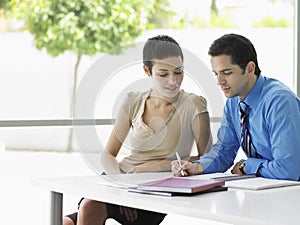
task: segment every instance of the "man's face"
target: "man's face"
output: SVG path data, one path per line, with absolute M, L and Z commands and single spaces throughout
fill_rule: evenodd
M 215 56 L 211 57 L 212 70 L 216 77 L 218 85 L 219 85 L 227 98 L 232 98 L 238 96 L 242 99 L 246 98 L 251 89 L 253 84 L 250 80 L 250 73 L 246 72 L 249 71 L 246 66 L 245 72 L 237 65 L 231 63 L 231 56 L 225 55 Z

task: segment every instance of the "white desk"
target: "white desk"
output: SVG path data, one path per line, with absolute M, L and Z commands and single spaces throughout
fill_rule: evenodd
M 63 193 L 66 193 L 101 201 L 158 212 L 175 214 L 234 224 L 245 225 L 292 225 L 299 224 L 300 186 L 295 186 L 256 191 L 252 191 L 233 189 L 227 191 L 203 194 L 186 197 L 182 196 L 170 197 L 159 196 L 130 193 L 125 189 L 118 188 L 100 185 L 98 183 L 100 178 L 95 176 L 93 177 L 77 177 L 55 178 L 42 178 L 34 181 L 33 184 L 40 187 L 46 188 L 51 191 L 51 225 L 61 225 Z

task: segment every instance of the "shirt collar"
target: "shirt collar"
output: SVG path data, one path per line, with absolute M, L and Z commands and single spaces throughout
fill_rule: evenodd
M 257 106 L 259 102 L 260 96 L 262 92 L 262 91 L 265 81 L 264 77 L 261 75 L 259 75 L 258 78 L 253 87 L 247 96 L 243 101 L 248 105 L 249 105 L 250 108 L 255 109 L 256 109 Z

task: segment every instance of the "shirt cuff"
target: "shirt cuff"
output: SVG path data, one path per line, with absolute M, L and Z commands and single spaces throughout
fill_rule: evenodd
M 201 164 L 203 169 L 203 173 L 210 173 L 215 172 L 214 169 L 210 169 L 209 166 L 211 165 L 212 161 L 213 160 L 207 159 L 201 159 L 201 158 L 198 160 L 196 160 L 192 162 L 199 163 Z
M 261 165 L 266 161 L 265 159 L 253 158 L 248 158 L 245 162 L 246 170 L 246 174 L 259 174 L 259 171 L 258 171 Z

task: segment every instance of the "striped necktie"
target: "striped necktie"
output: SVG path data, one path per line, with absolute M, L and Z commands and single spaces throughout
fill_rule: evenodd
M 245 102 L 241 101 L 239 104 L 240 108 L 240 117 L 241 131 L 242 129 L 241 136 L 241 144 L 242 148 L 249 158 L 250 157 L 255 157 L 255 150 L 252 144 L 252 143 L 248 127 L 248 113 L 249 107 Z

